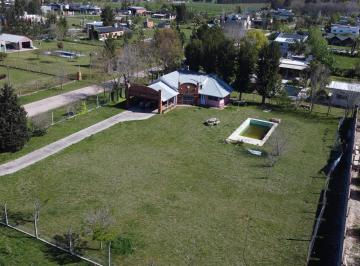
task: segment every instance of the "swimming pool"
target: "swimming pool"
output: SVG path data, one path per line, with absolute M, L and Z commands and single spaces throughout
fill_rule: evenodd
M 237 143 L 241 142 L 250 144 L 255 145 L 262 146 L 268 139 L 277 126 L 278 124 L 273 122 L 251 118 L 247 118 L 226 140 L 231 143 Z

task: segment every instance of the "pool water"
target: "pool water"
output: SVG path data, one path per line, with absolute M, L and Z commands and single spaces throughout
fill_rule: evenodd
M 241 136 L 254 139 L 261 140 L 264 138 L 271 128 L 271 126 L 266 125 L 262 125 L 254 123 L 251 121 L 249 125 L 240 133 Z

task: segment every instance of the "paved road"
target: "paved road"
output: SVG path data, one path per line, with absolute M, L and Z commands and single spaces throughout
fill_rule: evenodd
M 131 111 L 125 111 L 119 114 L 118 114 L 100 122 L 66 137 L 41 148 L 30 153 L 17 159 L 4 164 L 0 165 L 0 176 L 14 173 L 29 166 L 58 152 L 88 137 L 104 130 L 118 123 L 127 121 L 140 120 L 144 120 L 149 118 L 155 115 L 154 113 L 147 113 Z
M 23 106 L 28 114 L 28 117 L 32 117 L 37 115 L 60 107 L 68 104 L 74 102 L 84 99 L 90 96 L 98 94 L 104 91 L 105 87 L 96 85 L 93 85 L 86 87 L 72 91 L 62 94 L 47 98 L 27 104 Z

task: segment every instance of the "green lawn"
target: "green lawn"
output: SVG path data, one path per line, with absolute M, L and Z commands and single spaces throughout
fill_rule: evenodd
M 335 60 L 335 67 L 342 69 L 350 69 L 354 68 L 355 65 L 360 59 L 356 57 L 343 56 L 339 55 L 333 55 Z
M 5 162 L 11 160 L 18 158 L 28 153 L 44 146 L 67 136 L 78 131 L 110 117 L 122 111 L 124 109 L 120 109 L 115 105 L 109 105 L 95 110 L 86 114 L 72 118 L 67 121 L 54 125 L 49 127 L 48 133 L 44 136 L 31 138 L 29 142 L 25 146 L 22 150 L 14 153 L 0 153 L 0 164 Z M 55 116 L 55 121 L 59 120 L 59 116 L 65 114 L 66 107 L 54 110 Z M 49 113 L 40 115 L 43 117 L 46 117 L 50 125 L 51 123 L 51 113 Z
M 26 70 L 33 70 L 60 76 L 72 74 L 73 76 L 79 69 L 84 74 L 89 74 L 90 54 L 92 52 L 99 52 L 100 46 L 87 45 L 74 42 L 63 42 L 64 47 L 63 50 L 68 51 L 81 53 L 83 56 L 79 57 L 76 59 L 68 59 L 53 55 L 48 55 L 44 53 L 55 50 L 59 50 L 55 41 L 49 42 L 43 41 L 39 42 L 35 41 L 33 45 L 39 49 L 31 51 L 19 52 L 9 54 L 2 63 L 5 65 L 20 67 Z
M 22 94 L 30 92 L 35 91 L 40 88 L 46 84 L 52 85 L 53 83 L 54 77 L 47 75 L 35 73 L 30 72 L 11 68 L 8 68 L 0 66 L 0 74 L 4 74 L 6 75 L 5 79 L 0 80 L 0 84 L 1 88 L 5 83 L 10 83 L 18 94 Z
M 2 227 L 0 227 L 0 265 L 39 265 L 40 261 L 43 266 L 64 264 L 69 265 L 87 265 L 79 260 L 55 249 L 50 246 L 41 243 L 37 241 L 30 237 L 24 235 L 13 230 Z
M 114 255 L 114 265 L 243 265 L 247 264 L 256 265 L 305 265 L 309 237 L 311 233 L 320 192 L 325 180 L 319 172 L 326 163 L 330 147 L 333 142 L 338 121 L 337 117 L 317 113 L 313 115 L 277 110 L 267 113 L 255 106 L 242 107 L 231 107 L 221 110 L 198 108 L 178 108 L 164 115 L 154 117 L 148 120 L 119 124 L 13 175 L 0 178 L 0 202 L 7 201 L 10 213 L 16 213 L 18 217 L 26 217 L 32 213 L 35 197 L 42 201 L 40 224 L 40 233 L 49 237 L 65 233 L 70 226 L 77 232 L 82 232 L 82 222 L 86 213 L 93 209 L 107 207 L 111 209 L 116 222 L 113 227 L 113 231 L 131 240 L 135 247 L 135 253 L 126 256 Z M 287 141 L 286 150 L 270 173 L 265 159 L 249 155 L 245 148 L 253 146 L 224 144 L 224 140 L 248 117 L 267 119 L 273 117 L 281 118 L 282 122 L 275 132 L 281 133 Z M 104 253 L 97 251 L 98 244 L 89 242 L 90 249 L 83 251 L 93 258 L 104 261 Z M 201 123 L 209 117 L 218 117 L 221 121 L 219 127 L 208 128 Z M 38 255 L 35 264 L 42 265 L 49 262 L 45 255 Z M 32 230 L 31 222 L 23 221 L 21 226 Z M 259 150 L 269 151 L 272 137 L 267 144 Z M 4 265 L 11 264 L 11 258 L 4 257 Z M 323 111 L 327 108 L 318 107 L 315 112 Z

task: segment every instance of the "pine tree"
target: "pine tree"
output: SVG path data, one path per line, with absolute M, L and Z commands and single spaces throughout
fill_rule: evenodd
M 242 93 L 247 92 L 251 92 L 251 78 L 254 73 L 256 69 L 256 63 L 258 59 L 258 52 L 253 42 L 247 38 L 244 38 L 241 43 L 236 59 L 235 68 L 235 79 L 234 86 L 235 90 L 239 92 L 239 100 L 243 99 L 242 98 Z
M 103 26 L 112 26 L 115 20 L 115 16 L 113 10 L 110 6 L 105 6 L 105 7 L 100 16 L 103 23 Z
M 270 98 L 276 95 L 276 94 L 280 88 L 280 75 L 278 74 L 279 70 L 280 50 L 278 44 L 273 42 L 265 46 L 260 52 L 257 71 L 257 89 L 258 93 L 262 96 L 262 104 L 265 104 L 265 99 Z
M 0 152 L 14 152 L 22 149 L 25 144 L 29 138 L 29 132 L 27 127 L 27 123 L 26 112 L 23 107 L 20 106 L 18 102 L 17 96 L 14 91 L 10 86 L 6 84 L 0 91 Z

